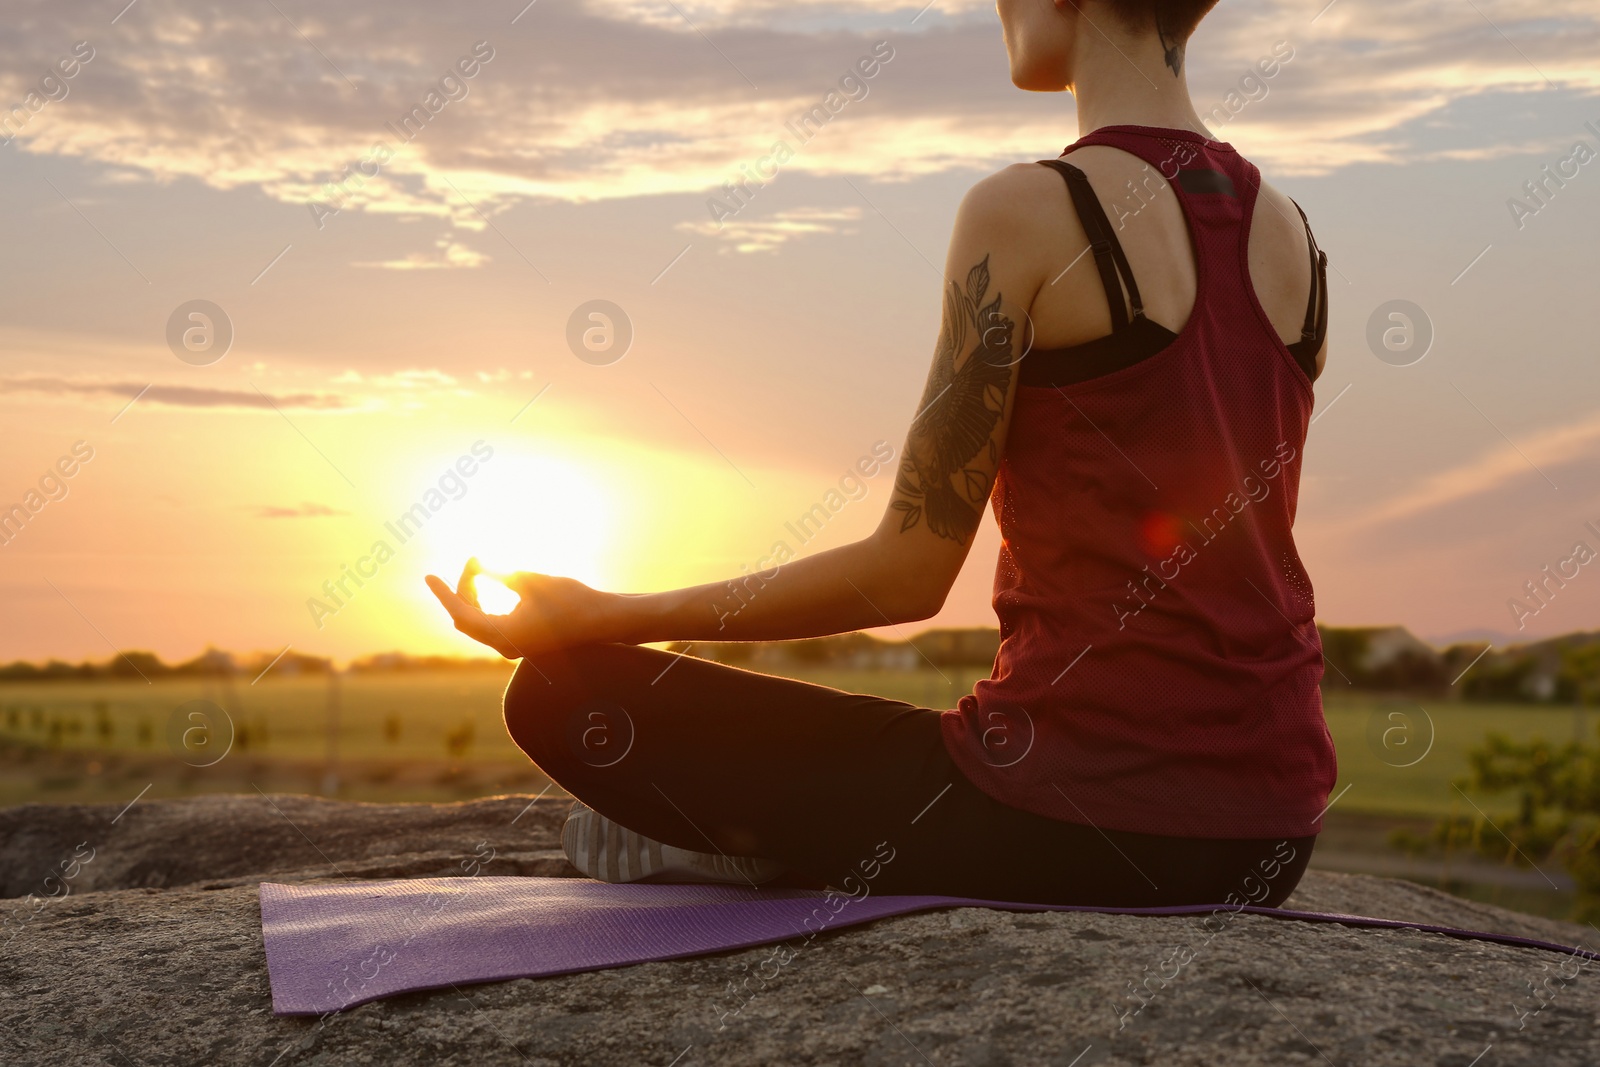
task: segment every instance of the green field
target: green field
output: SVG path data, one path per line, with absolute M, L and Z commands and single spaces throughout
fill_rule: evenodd
M 1577 730 L 1586 741 L 1593 738 L 1596 716 L 1586 712 L 1577 723 L 1574 709 L 1543 706 L 1417 702 L 1406 698 L 1329 696 L 1324 710 L 1339 758 L 1339 782 L 1336 791 L 1351 787 L 1338 802 L 1338 808 L 1359 811 L 1439 816 L 1454 812 L 1472 817 L 1474 802 L 1495 818 L 1509 810 L 1510 798 L 1470 795 L 1470 800 L 1451 784 L 1467 775 L 1467 750 L 1480 745 L 1488 732 L 1499 732 L 1521 742 L 1539 737 L 1559 743 L 1573 739 Z M 1383 747 L 1383 730 L 1392 729 L 1389 748 Z M 1432 746 L 1428 749 L 1428 720 L 1432 720 Z M 1391 719 L 1394 713 L 1408 718 Z
M 499 703 L 511 667 L 502 670 L 341 676 L 335 685 L 326 675 L 263 679 L 257 684 L 218 679 L 0 684 L 0 804 L 124 800 L 151 784 L 151 797 L 220 792 L 282 791 L 333 792 L 350 799 L 438 801 L 514 790 L 536 792 L 548 784 L 506 736 Z M 959 671 L 815 672 L 807 677 L 822 684 L 876 692 L 926 706 L 952 706 L 986 670 Z M 227 711 L 226 718 L 190 719 L 186 704 L 204 700 Z M 336 782 L 326 775 L 331 764 L 337 771 Z
M 342 676 L 335 687 L 326 676 L 263 681 L 256 685 L 203 680 L 150 683 L 122 681 L 15 684 L 0 686 L 0 738 L 71 749 L 138 752 L 165 748 L 171 718 L 186 701 L 207 700 L 226 709 L 241 750 L 285 758 L 321 757 L 326 751 L 330 707 L 338 707 L 338 745 L 345 756 L 397 759 L 524 760 L 504 734 L 499 703 L 510 669 L 497 671 Z M 805 675 L 807 680 L 840 688 L 861 689 L 927 706 L 950 707 L 984 672 L 973 670 L 940 675 L 933 672 L 821 671 Z M 453 736 L 458 740 L 454 751 L 447 742 Z M 178 716 L 187 729 L 191 720 Z
M 510 792 L 539 793 L 551 785 L 510 741 L 501 722 L 500 697 L 511 668 L 358 676 L 265 678 L 258 683 L 212 680 L 141 682 L 105 681 L 0 685 L 0 806 L 27 803 L 105 802 L 125 805 L 138 796 L 157 798 L 209 793 L 304 792 L 368 801 L 445 801 Z M 1474 816 L 1473 802 L 1498 822 L 1512 811 L 1513 798 L 1472 795 L 1470 802 L 1451 784 L 1467 772 L 1466 752 L 1494 730 L 1518 739 L 1568 740 L 1574 736 L 1574 710 L 1539 706 L 1442 703 L 1334 692 L 1327 697 L 1327 720 L 1338 751 L 1339 779 L 1318 853 L 1341 854 L 1348 869 L 1393 874 L 1392 831 L 1427 837 L 1434 818 L 1450 815 Z M 987 670 L 795 671 L 807 680 L 848 690 L 870 692 L 929 707 L 952 707 Z M 1462 870 L 1441 879 L 1420 868 L 1406 875 L 1461 895 L 1555 917 L 1569 915 L 1572 893 L 1464 879 Z M 183 716 L 184 703 L 203 699 L 224 707 L 232 724 L 231 746 L 220 723 L 205 732 Z M 330 707 L 338 711 L 330 760 Z M 1451 871 L 1450 853 L 1433 857 Z
M 441 799 L 509 788 L 539 788 L 543 782 L 505 735 L 498 703 L 510 670 L 342 676 L 334 687 L 327 677 L 267 678 L 255 685 L 237 681 L 85 682 L 0 685 L 0 803 L 115 798 L 154 781 L 153 795 L 266 788 L 322 789 L 330 751 L 330 707 L 338 707 L 333 751 L 340 795 L 366 799 Z M 1339 756 L 1338 810 L 1434 816 L 1473 811 L 1451 782 L 1466 773 L 1466 751 L 1494 729 L 1521 740 L 1539 736 L 1562 742 L 1574 736 L 1574 710 L 1523 705 L 1470 705 L 1332 693 L 1326 714 Z M 924 706 L 951 707 L 986 670 L 957 671 L 816 671 L 796 673 L 818 683 L 893 697 Z M 206 767 L 228 741 L 226 724 L 187 719 L 179 708 L 193 700 L 208 700 L 227 709 L 233 736 L 225 758 Z M 1509 798 L 1473 797 L 1491 816 L 1507 810 Z

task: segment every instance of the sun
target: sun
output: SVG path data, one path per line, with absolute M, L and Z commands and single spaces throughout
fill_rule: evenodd
M 497 449 L 493 460 L 484 464 L 468 496 L 452 505 L 446 526 L 429 546 L 435 572 L 453 579 L 467 559 L 476 556 L 486 570 L 504 572 L 528 571 L 574 578 L 600 588 L 606 581 L 605 558 L 615 513 L 613 497 L 597 472 L 579 461 L 553 454 L 521 454 Z M 491 613 L 507 613 L 517 602 L 516 596 L 492 578 L 480 577 L 477 582 L 482 608 Z

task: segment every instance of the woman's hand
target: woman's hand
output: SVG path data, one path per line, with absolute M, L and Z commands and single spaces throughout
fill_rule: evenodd
M 592 642 L 618 640 L 611 631 L 616 596 L 595 590 L 574 579 L 522 572 L 506 576 L 489 574 L 520 596 L 519 604 L 509 615 L 488 615 L 480 609 L 474 581 L 483 570 L 475 558 L 467 562 L 455 590 L 435 575 L 426 576 L 427 584 L 453 618 L 457 629 L 511 660 Z

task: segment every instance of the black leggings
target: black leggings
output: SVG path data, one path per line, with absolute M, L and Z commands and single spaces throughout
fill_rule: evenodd
M 505 721 L 514 740 L 550 778 L 601 814 L 641 834 L 680 848 L 778 860 L 808 884 L 850 889 L 869 880 L 874 893 L 941 894 L 1021 902 L 1131 907 L 1230 903 L 1279 904 L 1293 891 L 1310 857 L 1315 837 L 1254 840 L 1167 837 L 1108 830 L 1042 817 L 998 802 L 967 781 L 945 750 L 939 712 L 631 645 L 591 645 L 523 660 L 505 692 Z

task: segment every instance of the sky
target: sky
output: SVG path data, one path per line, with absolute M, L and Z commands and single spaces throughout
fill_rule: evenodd
M 879 475 L 803 547 L 786 528 L 882 442 L 898 451 L 920 395 L 937 328 L 944 247 L 965 189 L 1008 163 L 1053 157 L 1078 136 L 1072 98 L 1013 89 L 993 7 L 968 2 L 550 0 L 444 4 L 10 0 L 0 53 L 0 398 L 0 511 L 24 504 L 24 521 L 0 535 L 0 659 L 99 658 L 130 648 L 185 658 L 207 647 L 349 657 L 382 650 L 473 652 L 433 602 L 421 575 L 455 573 L 468 555 L 634 593 L 735 576 L 781 539 L 810 551 L 866 535 L 887 503 L 890 475 Z M 1296 532 L 1326 625 L 1404 624 L 1421 636 L 1525 640 L 1595 626 L 1600 567 L 1586 565 L 1539 604 L 1523 586 L 1599 539 L 1600 369 L 1593 310 L 1600 253 L 1600 11 L 1591 0 L 1222 0 L 1189 45 L 1189 85 L 1215 136 L 1234 144 L 1307 211 L 1331 263 L 1330 358 L 1317 389 Z M 989 519 L 937 625 L 992 625 L 988 599 L 998 537 Z M 837 114 L 802 137 L 795 120 L 833 93 Z M 1256 61 L 1291 54 L 1268 79 Z

